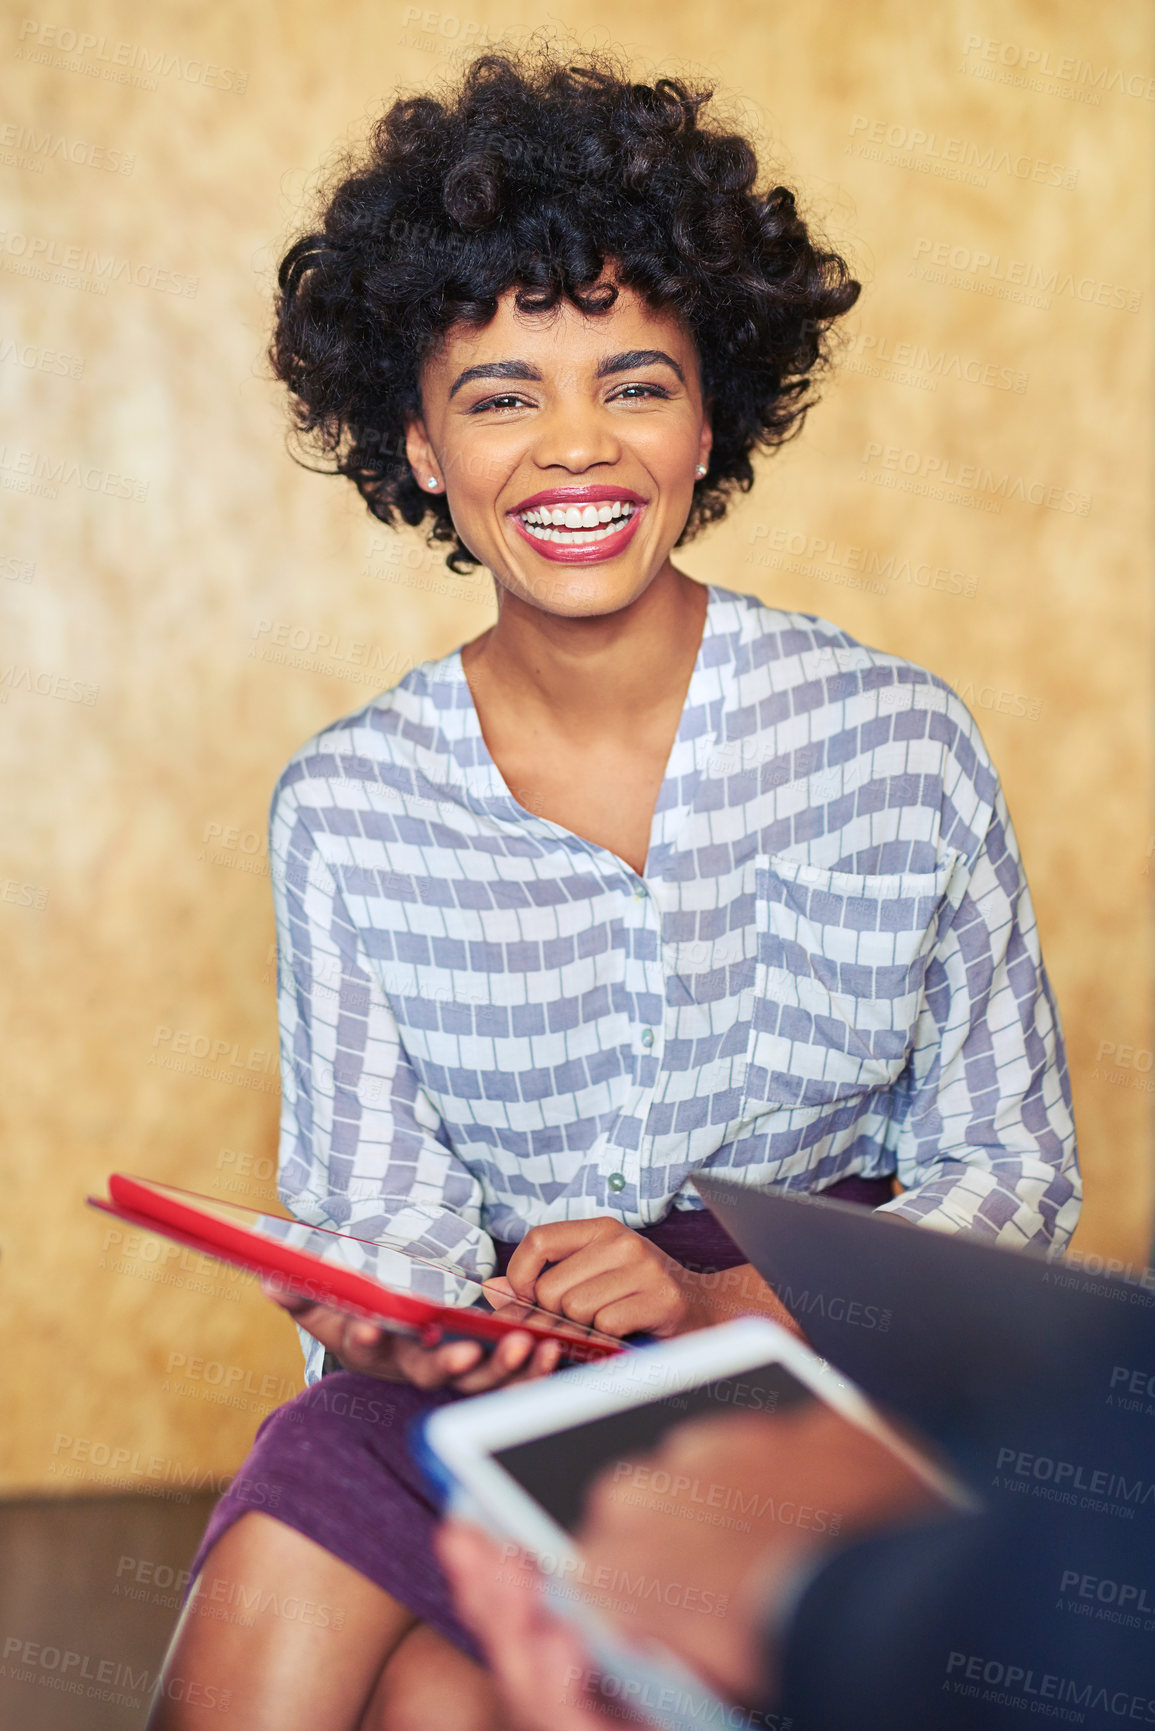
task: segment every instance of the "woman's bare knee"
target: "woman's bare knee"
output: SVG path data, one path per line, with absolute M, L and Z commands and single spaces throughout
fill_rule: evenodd
M 225 1722 L 242 1725 L 249 1731 L 317 1731 L 350 1731 L 357 1726 L 385 1661 L 415 1621 L 409 1610 L 370 1580 L 288 1525 L 252 1510 L 240 1518 L 213 1547 L 195 1583 L 169 1648 L 149 1723 L 149 1731 L 206 1731 Z
M 504 1731 L 507 1726 L 491 1675 L 426 1623 L 419 1623 L 404 1637 L 388 1661 L 358 1731 L 449 1731 Z

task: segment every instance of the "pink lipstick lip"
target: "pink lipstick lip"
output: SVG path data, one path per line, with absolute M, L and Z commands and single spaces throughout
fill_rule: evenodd
M 640 520 L 644 513 L 644 502 L 639 502 L 628 523 L 609 540 L 568 547 L 538 539 L 530 534 L 517 514 L 509 513 L 518 533 L 537 554 L 551 562 L 573 564 L 590 564 L 607 560 L 617 556 L 633 538 Z M 623 493 L 614 493 L 610 497 L 625 498 Z
M 542 490 L 528 497 L 512 508 L 509 514 L 514 515 L 541 505 L 557 506 L 612 502 L 616 500 L 642 505 L 647 502 L 632 489 L 598 483 Z

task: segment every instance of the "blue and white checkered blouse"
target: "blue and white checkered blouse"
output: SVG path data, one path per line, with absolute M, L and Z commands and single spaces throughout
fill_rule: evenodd
M 887 1209 L 943 1230 L 972 1230 L 1012 1245 L 1066 1243 L 1081 1199 L 1067 1069 L 1057 1008 L 1041 960 L 1034 913 L 1000 783 L 971 714 L 941 679 L 902 658 L 863 646 L 834 624 L 710 586 L 705 630 L 655 812 L 644 878 L 612 853 L 523 808 L 511 794 L 486 748 L 459 652 L 420 666 L 361 710 L 325 729 L 296 753 L 278 783 L 270 816 L 282 1051 L 281 1198 L 301 1220 L 371 1238 L 390 1236 L 478 1275 L 493 1271 L 490 1236 L 517 1240 L 533 1224 L 610 1213 L 636 1228 L 698 1201 L 687 1178 L 703 1167 L 754 1185 L 818 1191 L 847 1176 L 895 1174 L 906 1189 Z M 321 1349 L 313 1342 L 307 1374 L 318 1375 Z

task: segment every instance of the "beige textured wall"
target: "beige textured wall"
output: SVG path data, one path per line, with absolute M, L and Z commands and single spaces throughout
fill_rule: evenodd
M 454 0 L 462 14 L 363 0 L 322 12 L 304 0 L 249 0 L 237 7 L 66 0 L 59 8 L 4 7 L 0 366 L 3 387 L 0 726 L 8 803 L 0 893 L 6 983 L 2 1253 L 7 1489 L 167 1488 L 234 1470 L 262 1413 L 297 1386 L 301 1363 L 291 1327 L 244 1284 L 150 1243 L 113 1240 L 80 1200 L 118 1166 L 247 1201 L 271 1196 L 277 1110 L 271 906 L 263 838 L 268 795 L 284 760 L 308 734 L 489 623 L 488 578 L 452 579 L 415 539 L 391 541 L 344 486 L 302 473 L 283 454 L 281 396 L 261 375 L 272 269 L 319 164 L 400 89 L 425 87 L 471 46 L 541 23 L 546 10 L 505 0 Z M 1144 0 L 975 0 L 975 4 L 636 4 L 631 8 L 566 2 L 552 13 L 591 41 L 615 40 L 649 72 L 685 70 L 715 78 L 866 283 L 843 359 L 802 439 L 765 466 L 755 493 L 683 558 L 695 575 L 821 615 L 945 675 L 975 710 L 1005 783 L 1066 1028 L 1088 1191 L 1082 1249 L 1142 1262 L 1152 1210 L 1152 876 L 1150 464 L 1152 16 Z M 179 1045 L 209 1041 L 219 1052 L 215 1077 L 171 1067 Z M 307 645 L 296 666 L 261 657 L 279 621 Z

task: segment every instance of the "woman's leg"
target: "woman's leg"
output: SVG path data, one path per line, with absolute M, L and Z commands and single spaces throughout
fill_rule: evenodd
M 382 1667 L 416 1622 L 410 1610 L 367 1578 L 285 1523 L 251 1510 L 229 1527 L 205 1559 L 171 1643 L 148 1724 L 149 1731 L 213 1731 L 232 1725 L 247 1731 L 355 1731 L 376 1688 Z
M 509 1722 L 502 1712 L 491 1675 L 429 1625 L 420 1622 L 405 1635 L 385 1665 L 372 1698 L 360 1724 L 359 1731 L 507 1731 Z

